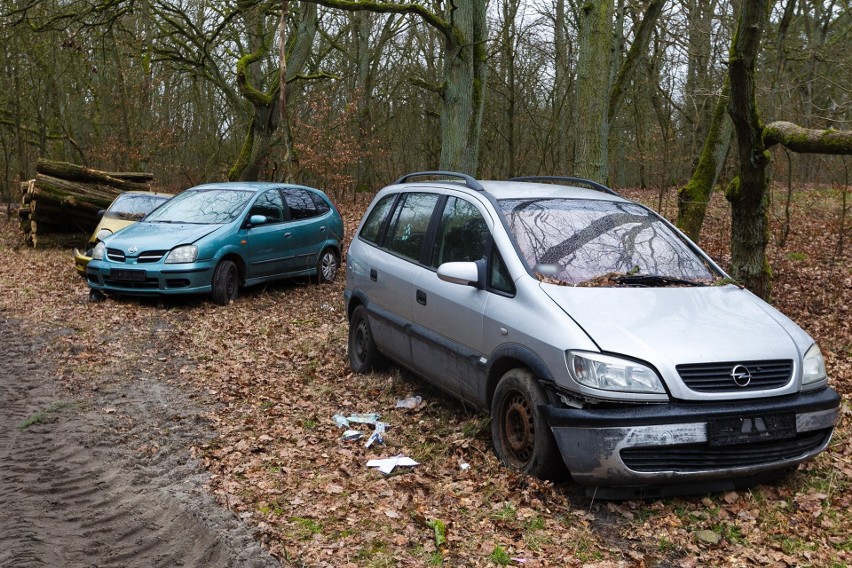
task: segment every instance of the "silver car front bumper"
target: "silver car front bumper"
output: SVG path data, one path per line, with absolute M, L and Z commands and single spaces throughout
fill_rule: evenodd
M 572 409 L 549 406 L 544 409 L 560 451 L 573 479 L 579 484 L 589 486 L 643 486 L 688 484 L 755 477 L 771 472 L 788 470 L 823 451 L 828 445 L 839 414 L 839 395 L 827 388 L 816 392 L 778 399 L 762 399 L 723 404 L 670 404 L 594 409 Z

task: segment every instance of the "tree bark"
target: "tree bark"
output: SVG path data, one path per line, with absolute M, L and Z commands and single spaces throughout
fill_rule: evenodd
M 832 129 L 822 130 L 804 128 L 790 122 L 776 121 L 765 126 L 763 130 L 763 141 L 767 148 L 780 144 L 793 152 L 802 153 L 814 153 L 844 155 L 852 154 L 852 131 L 840 131 Z
M 280 71 L 265 91 L 257 85 L 258 79 L 252 76 L 251 66 L 259 62 L 267 53 L 267 48 L 260 39 L 249 34 L 258 45 L 254 51 L 241 57 L 237 63 L 237 83 L 240 94 L 252 105 L 252 116 L 242 148 L 228 174 L 229 180 L 254 181 L 259 179 L 264 162 L 268 158 L 271 145 L 281 117 L 279 110 L 280 82 Z M 287 60 L 287 68 L 285 72 L 285 81 L 291 81 L 302 71 L 309 57 L 311 45 L 317 31 L 316 18 L 316 5 L 306 3 L 295 40 Z M 259 16 L 252 12 L 260 7 L 246 3 L 245 14 L 249 21 Z M 257 23 L 250 23 L 248 27 L 257 27 Z
M 763 141 L 763 130 L 757 110 L 755 94 L 755 66 L 761 38 L 768 19 L 768 0 L 751 0 L 741 4 L 737 28 L 730 47 L 729 71 L 731 95 L 729 101 L 728 110 L 733 122 L 738 144 L 739 174 L 726 191 L 726 197 L 731 204 L 732 212 L 731 272 L 733 277 L 759 296 L 767 300 L 771 298 L 771 270 L 766 257 L 766 250 L 769 240 L 769 233 L 767 213 L 768 195 L 768 181 L 766 169 L 769 162 L 769 155 Z
M 151 188 L 146 182 L 153 180 L 153 174 L 142 172 L 109 172 L 97 170 L 65 162 L 53 161 L 41 158 L 36 163 L 36 172 L 49 176 L 66 180 L 87 183 L 97 183 L 110 186 L 123 191 L 147 191 Z
M 461 172 L 476 176 L 478 172 L 478 160 L 484 102 L 487 65 L 486 41 L 487 35 L 485 0 L 467 0 L 450 9 L 450 22 L 454 33 L 446 35 L 445 83 L 442 94 L 443 108 L 441 119 L 442 143 L 439 169 Z
M 714 112 L 706 140 L 696 168 L 688 184 L 678 191 L 678 211 L 677 226 L 693 241 L 698 242 L 708 203 L 729 149 L 733 123 L 726 112 L 731 85 L 726 81 Z
M 582 7 L 579 41 L 579 56 L 577 70 L 577 86 L 575 164 L 575 172 L 579 176 L 605 183 L 608 176 L 608 119 L 608 97 L 601 94 L 610 92 L 609 85 L 613 43 L 612 38 L 612 0 L 595 0 L 585 3 Z
M 415 14 L 428 24 L 442 33 L 445 39 L 444 82 L 440 91 L 443 105 L 441 117 L 442 140 L 439 168 L 477 175 L 487 66 L 487 37 L 486 0 L 466 0 L 449 4 L 446 19 L 417 3 L 398 3 L 380 0 L 372 1 L 338 0 L 309 0 L 313 3 L 349 11 L 370 11 L 382 13 Z

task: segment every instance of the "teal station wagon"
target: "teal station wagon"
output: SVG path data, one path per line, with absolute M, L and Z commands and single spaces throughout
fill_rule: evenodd
M 197 294 L 211 294 L 215 303 L 225 305 L 237 297 L 240 288 L 284 278 L 315 275 L 319 283 L 334 281 L 340 265 L 341 245 L 344 234 L 343 222 L 335 206 L 321 190 L 296 185 L 262 182 L 231 182 L 206 184 L 187 189 L 137 223 L 107 238 L 96 246 L 86 270 L 86 278 L 95 300 L 104 293 L 141 296 Z

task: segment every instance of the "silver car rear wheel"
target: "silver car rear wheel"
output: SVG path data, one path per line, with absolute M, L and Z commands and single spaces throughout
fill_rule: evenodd
M 350 318 L 348 345 L 348 351 L 351 368 L 356 372 L 363 373 L 379 370 L 384 366 L 385 360 L 378 350 L 374 341 L 368 320 L 366 308 L 359 305 L 353 312 Z

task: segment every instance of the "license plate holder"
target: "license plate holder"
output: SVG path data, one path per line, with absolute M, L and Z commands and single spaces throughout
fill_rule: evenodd
M 748 443 L 793 438 L 796 434 L 796 419 L 793 413 L 771 415 L 712 419 L 708 423 L 708 441 L 711 446 L 727 446 Z
M 124 269 L 112 269 L 109 278 L 114 281 L 127 282 L 144 282 L 146 279 L 146 271 L 142 270 Z

